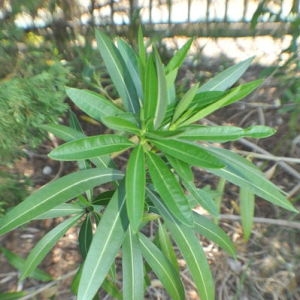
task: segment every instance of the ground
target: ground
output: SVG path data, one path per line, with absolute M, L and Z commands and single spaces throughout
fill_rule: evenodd
M 202 239 L 203 246 L 214 274 L 218 300 L 239 299 L 289 299 L 293 300 L 300 299 L 300 254 L 299 217 L 271 205 L 261 199 L 257 199 L 255 210 L 255 224 L 249 241 L 245 241 L 239 219 L 231 216 L 238 214 L 238 200 L 237 188 L 227 184 L 224 194 L 220 224 L 232 239 L 238 249 L 238 259 L 234 260 L 209 241 Z M 272 137 L 260 141 L 254 140 L 229 143 L 224 146 L 245 155 L 245 151 L 265 155 L 264 159 L 252 156 L 254 163 L 258 165 L 272 181 L 283 189 L 298 208 L 300 175 L 299 158 L 296 164 L 290 164 L 272 159 L 272 155 L 298 159 L 300 150 L 298 143 L 299 127 L 292 133 L 289 126 L 291 115 L 282 113 L 279 108 L 281 93 L 277 79 L 270 77 L 259 90 L 242 102 L 221 110 L 205 121 L 211 124 L 230 124 L 243 127 L 255 124 L 269 125 L 277 129 L 277 133 Z M 18 284 L 18 272 L 6 262 L 4 256 L 0 254 L 0 291 L 27 290 L 31 295 L 21 299 L 76 299 L 69 291 L 69 285 L 80 260 L 77 244 L 77 229 L 70 229 L 47 257 L 40 267 L 56 279 L 54 283 L 44 283 L 31 279 Z M 270 64 L 274 63 L 286 41 L 274 47 L 269 39 L 263 45 L 260 39 L 256 44 L 248 38 L 243 41 L 232 40 L 231 44 L 227 41 L 202 40 L 195 44 L 195 49 L 202 49 L 202 58 L 198 59 L 194 53 L 180 75 L 183 84 L 187 84 L 190 78 L 208 78 L 220 69 L 244 58 L 258 54 L 255 63 L 243 77 L 244 81 L 255 80 Z M 55 177 L 71 172 L 73 167 L 71 164 L 59 164 L 48 159 L 47 154 L 57 141 L 50 138 L 37 150 L 15 164 L 15 170 L 31 178 L 36 189 Z M 0 245 L 25 258 L 34 244 L 61 219 L 52 221 L 36 221 L 27 226 L 6 235 L 0 238 Z M 184 260 L 179 259 L 183 280 L 187 288 L 186 299 L 195 300 L 199 298 L 186 269 Z M 147 293 L 147 299 L 168 299 L 158 280 L 153 279 Z M 199 184 L 209 184 L 214 188 L 216 180 L 207 174 Z M 97 126 L 85 122 L 87 131 L 94 132 L 98 130 Z M 176 44 L 180 44 L 182 39 L 177 39 Z M 111 299 L 103 294 L 102 299 Z M 207 48 L 210 42 L 212 49 Z M 226 55 L 231 48 L 230 56 Z

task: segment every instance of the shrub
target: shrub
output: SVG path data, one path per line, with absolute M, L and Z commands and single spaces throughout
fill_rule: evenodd
M 93 299 L 101 286 L 116 298 L 133 299 L 143 299 L 149 269 L 154 272 L 172 299 L 185 299 L 185 293 L 173 247 L 174 241 L 185 260 L 201 299 L 214 299 L 214 285 L 211 271 L 197 234 L 201 234 L 216 243 L 231 255 L 235 256 L 234 245 L 222 229 L 207 217 L 194 210 L 195 206 L 201 206 L 214 217 L 218 217 L 218 209 L 212 195 L 204 189 L 195 187 L 192 167 L 201 168 L 240 187 L 243 218 L 248 227 L 252 220 L 254 195 L 257 195 L 278 206 L 296 212 L 279 188 L 267 180 L 261 172 L 249 161 L 228 150 L 215 146 L 215 142 L 222 143 L 243 137 L 262 138 L 273 134 L 275 130 L 264 126 L 253 126 L 244 129 L 232 126 L 204 126 L 196 122 L 217 110 L 242 99 L 258 87 L 262 81 L 258 80 L 232 87 L 247 69 L 252 59 L 248 59 L 227 69 L 200 87 L 196 85 L 186 92 L 182 98 L 178 99 L 175 92 L 175 78 L 193 40 L 188 41 L 172 58 L 168 64 L 164 66 L 156 49 L 149 51 L 145 48 L 141 31 L 138 40 L 139 49 L 136 53 L 125 41 L 118 39 L 116 45 L 103 33 L 97 31 L 96 36 L 100 53 L 120 98 L 113 102 L 99 94 L 86 90 L 67 88 L 67 94 L 74 103 L 88 115 L 110 128 L 113 133 L 85 136 L 74 119 L 71 127 L 50 124 L 43 127 L 67 142 L 52 150 L 49 155 L 52 159 L 67 161 L 77 161 L 80 170 L 51 182 L 32 194 L 1 219 L 0 234 L 4 234 L 32 220 L 57 217 L 68 217 L 45 235 L 32 250 L 21 270 L 23 280 L 31 274 L 58 240 L 71 227 L 80 224 L 79 247 L 83 260 L 73 283 L 73 290 L 80 300 Z M 115 281 L 116 259 L 120 250 L 122 254 L 123 285 L 120 293 Z M 158 225 L 157 239 L 151 240 L 143 231 L 151 220 Z M 129 155 L 125 170 L 117 168 L 115 158 L 125 153 Z M 106 191 L 95 192 L 95 187 L 111 182 Z

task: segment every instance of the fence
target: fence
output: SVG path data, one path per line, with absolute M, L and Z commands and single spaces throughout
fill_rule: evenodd
M 287 23 L 292 14 L 299 14 L 300 0 L 279 0 L 275 1 L 267 0 L 161 0 L 141 0 L 117 1 L 111 0 L 101 4 L 96 1 L 90 1 L 90 16 L 93 20 L 93 22 L 101 26 L 110 25 L 114 26 L 118 30 L 123 30 L 123 27 L 131 24 L 142 23 L 149 32 L 153 31 L 160 32 L 164 35 L 172 35 L 177 34 L 207 36 L 248 36 L 253 34 L 253 30 L 251 30 L 251 20 L 258 21 L 255 32 L 257 35 L 276 34 L 280 36 L 289 31 Z M 255 20 L 255 15 L 258 11 L 263 12 L 258 20 Z
M 110 31 L 114 30 L 121 34 L 128 31 L 128 27 L 135 30 L 140 23 L 144 24 L 146 34 L 157 33 L 165 36 L 182 35 L 221 37 L 226 36 L 249 36 L 254 33 L 250 25 L 256 24 L 255 35 L 282 35 L 289 32 L 289 22 L 291 17 L 299 15 L 300 0 L 76 0 L 56 0 L 54 8 L 47 7 L 47 1 L 40 1 L 45 5 L 30 16 L 26 11 L 18 17 L 21 25 L 30 29 L 34 28 L 49 27 L 57 25 L 61 26 L 82 27 L 87 25 L 109 27 Z M 0 17 L 3 12 L 0 6 Z

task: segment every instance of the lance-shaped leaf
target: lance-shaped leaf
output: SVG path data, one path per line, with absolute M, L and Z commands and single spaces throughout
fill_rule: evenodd
M 174 69 L 174 70 L 167 74 L 166 75 L 166 79 L 168 95 L 168 105 L 173 104 L 175 104 L 176 100 L 176 92 L 175 81 L 177 76 L 178 70 L 179 69 Z M 165 114 L 165 118 L 166 120 L 167 116 L 169 108 L 167 106 L 167 110 Z M 165 120 L 164 121 L 165 123 Z
M 245 240 L 248 240 L 251 234 L 253 223 L 254 214 L 255 202 L 255 196 L 253 192 L 246 188 L 242 187 L 241 186 L 239 195 L 240 203 L 240 211 L 243 230 L 243 235 Z
M 80 219 L 82 215 L 76 215 L 66 220 L 57 226 L 45 235 L 35 246 L 30 252 L 28 257 L 25 262 L 21 275 L 20 280 L 23 280 L 31 274 L 41 262 L 58 241 L 67 231 L 70 228 Z
M 114 130 L 128 132 L 135 134 L 139 134 L 140 130 L 134 121 L 133 123 L 132 121 L 122 117 L 122 115 L 118 115 L 120 116 L 111 116 L 103 118 L 103 123 L 108 127 Z
M 196 92 L 198 88 L 198 85 L 195 85 L 186 92 L 180 100 L 177 105 L 174 113 L 172 122 L 174 123 L 189 107 L 191 104 L 195 96 Z
M 192 212 L 187 199 L 181 187 L 175 177 L 171 172 L 164 162 L 155 154 L 149 152 L 147 155 L 147 161 L 151 178 L 155 188 L 158 192 L 168 208 L 177 219 L 184 224 L 188 226 L 192 226 Z
M 91 91 L 87 90 L 80 89 L 74 88 L 66 88 L 66 93 L 75 104 L 84 112 L 91 117 L 101 122 L 103 117 L 118 115 L 123 113 L 123 111 L 113 104 L 113 102 L 107 99 L 101 95 Z
M 239 127 L 231 126 L 210 126 L 192 125 L 180 129 L 184 129 L 184 132 L 180 134 L 179 138 L 187 140 L 196 141 L 221 142 L 233 141 L 239 139 L 243 137 L 262 138 L 267 137 L 275 133 L 275 130 L 270 127 L 264 126 L 252 126 L 244 129 Z
M 126 202 L 127 212 L 130 224 L 134 233 L 137 233 L 141 224 L 144 212 L 145 188 L 146 181 L 145 170 L 145 160 L 143 147 L 139 144 L 132 152 L 130 155 L 126 171 L 126 175 L 125 179 L 126 183 Z
M 167 154 L 185 162 L 193 166 L 197 166 L 207 168 L 221 168 L 225 166 L 216 156 L 200 146 L 196 144 L 192 144 L 192 143 L 181 140 L 170 140 L 172 139 L 166 140 L 159 139 L 151 141 L 158 149 Z
M 188 52 L 190 48 L 193 41 L 193 39 L 189 39 L 180 49 L 176 51 L 175 55 L 173 56 L 167 65 L 165 69 L 167 74 L 176 69 L 180 68 L 180 67 L 185 59 Z
M 145 67 L 145 72 L 143 84 L 143 100 L 144 118 L 146 122 L 152 122 L 151 126 L 153 129 L 153 122 L 156 111 L 156 109 L 158 101 L 158 83 L 157 72 L 155 66 L 154 56 L 153 54 L 148 57 L 147 63 Z
M 64 141 L 69 141 L 85 137 L 85 135 L 81 132 L 77 130 L 67 126 L 59 124 L 49 124 L 45 125 L 41 125 L 41 128 L 53 134 Z
M 294 208 L 292 204 L 289 202 L 280 189 L 267 179 L 262 172 L 246 159 L 228 150 L 217 148 L 209 147 L 210 151 L 217 155 L 220 160 L 227 166 L 222 169 L 210 169 L 209 171 L 214 174 L 225 179 L 230 182 L 239 186 L 247 189 L 257 195 L 274 204 L 294 212 L 298 212 L 298 210 Z
M 217 244 L 223 249 L 230 255 L 234 257 L 236 256 L 236 250 L 233 243 L 227 235 L 221 228 L 211 221 L 206 217 L 194 212 L 193 216 L 194 216 L 195 231 L 196 231 L 210 240 Z
M 73 141 L 68 142 L 56 148 L 49 153 L 49 157 L 56 160 L 73 161 L 75 160 L 88 159 L 125 150 L 133 146 L 134 144 L 124 137 L 111 134 L 104 135 L 100 135 L 87 137 L 83 138 Z
M 96 38 L 99 50 L 105 64 L 106 68 L 119 95 L 122 99 L 125 107 L 127 111 L 135 113 L 139 113 L 140 106 L 137 92 L 134 84 L 131 77 L 128 69 L 119 51 L 115 46 L 108 36 L 101 32 L 96 30 Z
M 139 240 L 141 247 L 142 253 L 145 259 L 150 266 L 161 282 L 163 286 L 170 295 L 171 299 L 178 300 L 184 300 L 185 298 L 184 288 L 180 278 L 179 274 L 176 270 L 155 244 L 142 234 L 140 232 L 139 236 Z
M 77 203 L 62 203 L 54 208 L 40 215 L 35 219 L 37 219 L 41 220 L 42 219 L 47 219 L 61 217 L 77 214 L 76 215 L 83 213 L 84 213 L 84 207 Z
M 83 133 L 72 128 L 62 125 L 54 124 L 50 124 L 48 125 L 44 125 L 41 127 L 52 133 L 56 136 L 64 141 L 70 141 L 75 140 L 86 137 Z M 111 162 L 110 158 L 107 154 L 107 156 L 104 156 L 93 158 L 91 160 L 97 168 L 106 168 L 110 166 Z
M 79 244 L 79 248 L 82 256 L 85 260 L 85 258 L 88 252 L 93 236 L 93 229 L 90 215 L 88 215 L 82 223 L 80 229 L 78 238 Z
M 167 227 L 171 234 L 175 242 L 179 248 L 188 266 L 190 272 L 193 278 L 195 284 L 199 292 L 201 299 L 206 300 L 210 300 L 215 299 L 215 295 L 214 284 L 210 268 L 203 250 L 198 239 L 195 235 L 195 233 L 192 229 L 187 227 L 182 224 L 179 224 L 175 218 L 171 214 L 157 196 L 149 189 L 147 189 L 147 193 L 157 208 L 160 214 L 163 218 Z
M 124 184 L 121 183 L 108 205 L 101 219 L 93 238 L 90 248 L 83 266 L 78 292 L 78 300 L 92 300 L 105 279 L 123 242 L 125 237 L 128 225 L 128 221 L 126 213 L 125 200 L 125 191 Z
M 160 222 L 159 221 L 158 234 L 159 246 L 161 250 L 166 257 L 170 262 L 177 272 L 179 272 L 179 265 L 178 265 L 176 253 L 175 253 L 171 238 L 170 237 L 165 226 L 165 225 Z
M 168 91 L 166 78 L 165 74 L 164 67 L 159 56 L 157 52 L 155 52 L 155 58 L 157 75 L 158 85 L 157 101 L 155 110 L 154 119 L 154 129 L 157 129 L 161 124 L 164 119 L 167 108 L 168 102 Z
M 123 245 L 122 250 L 122 259 L 123 281 L 123 300 L 139 300 L 144 298 L 144 270 L 143 259 L 138 238 L 131 229 L 131 226 L 129 226 Z
M 200 205 L 210 213 L 215 216 L 218 216 L 218 211 L 216 207 L 215 202 L 212 197 L 209 193 L 201 189 L 197 189 L 194 184 L 194 176 L 190 165 L 178 159 L 168 155 L 167 158 L 178 175 L 179 175 L 186 190 L 190 192 L 190 197 L 189 197 L 192 207 Z M 191 199 L 194 200 L 192 203 Z
M 231 89 L 232 90 L 219 100 L 207 106 L 200 110 L 200 111 L 196 109 L 194 114 L 185 120 L 180 123 L 181 126 L 183 126 L 191 124 L 205 117 L 219 109 L 226 106 L 238 101 L 242 99 L 248 95 L 256 89 L 262 82 L 262 80 L 257 80 L 250 82 L 239 86 L 235 88 Z
M 138 96 L 141 100 L 142 96 L 142 86 L 141 81 L 138 70 L 138 60 L 136 54 L 131 46 L 123 40 L 122 39 L 118 39 L 117 44 L 118 49 L 124 61 L 125 62 L 133 83 L 134 83 Z
M 3 300 L 18 300 L 26 296 L 26 292 L 9 292 L 7 293 L 0 293 L 0 299 Z
M 25 259 L 21 257 L 7 249 L 2 247 L 0 247 L 0 252 L 2 252 L 9 264 L 15 268 L 19 271 L 22 271 L 24 266 L 25 260 Z M 31 278 L 35 279 L 39 281 L 48 282 L 54 279 L 47 273 L 40 269 L 36 269 L 28 276 Z M 1 300 L 3 299 L 1 298 L 0 298 Z
M 226 69 L 211 79 L 200 87 L 199 92 L 202 91 L 223 91 L 229 88 L 236 83 L 248 68 L 253 60 L 253 56 L 241 62 Z
M 123 174 L 117 170 L 109 169 L 90 169 L 88 170 L 83 170 L 70 174 L 51 182 L 32 194 L 6 214 L 0 221 L 0 235 L 10 231 L 32 220 L 45 213 L 51 209 L 63 203 L 76 197 L 87 190 L 99 185 L 112 181 L 123 179 Z

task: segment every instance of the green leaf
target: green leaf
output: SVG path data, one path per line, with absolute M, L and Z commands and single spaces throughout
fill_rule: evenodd
M 8 212 L 0 221 L 0 235 L 10 231 L 32 220 L 45 213 L 51 209 L 63 203 L 76 197 L 87 190 L 92 188 L 98 185 L 113 181 L 122 179 L 123 175 L 121 172 L 111 169 L 95 169 L 83 170 L 70 174 L 51 182 L 32 194 Z
M 215 295 L 214 284 L 212 276 L 209 265 L 207 261 L 206 256 L 200 244 L 200 243 L 193 230 L 177 222 L 157 196 L 149 189 L 146 190 L 150 198 L 153 202 L 164 219 L 165 223 L 173 238 L 175 242 L 178 246 L 188 266 L 190 272 L 193 278 L 195 284 L 199 292 L 200 298 L 203 300 L 210 300 L 215 299 Z
M 20 299 L 25 296 L 26 296 L 26 293 L 24 292 L 10 292 L 6 293 L 0 293 L 0 299 L 3 300 L 16 300 Z
M 165 256 L 170 262 L 176 271 L 176 272 L 180 272 L 179 267 L 177 260 L 177 257 L 173 247 L 172 242 L 168 233 L 165 226 L 160 222 L 159 223 L 158 232 L 158 236 L 160 248 Z
M 139 144 L 132 152 L 130 155 L 127 166 L 125 179 L 126 185 L 126 202 L 127 212 L 130 224 L 134 233 L 138 233 L 143 217 L 144 211 L 145 189 L 146 180 L 145 169 L 145 160 L 143 147 Z
M 171 59 L 167 65 L 165 70 L 167 74 L 176 69 L 180 67 L 184 61 L 189 50 L 193 41 L 193 39 L 191 38 L 179 49 Z
M 193 200 L 199 205 L 206 210 L 212 215 L 216 217 L 220 216 L 219 215 L 219 212 L 212 195 L 208 192 L 203 189 L 199 189 L 195 187 L 194 183 L 190 182 L 185 182 L 184 185 L 186 188 L 191 194 Z
M 80 253 L 81 253 L 83 259 L 85 259 L 87 255 L 90 245 L 92 241 L 93 235 L 93 231 L 91 219 L 90 215 L 88 215 L 82 223 L 80 229 L 78 238 L 79 244 Z
M 49 219 L 54 218 L 67 216 L 71 215 L 76 214 L 76 215 L 81 214 L 84 212 L 84 209 L 80 204 L 76 203 L 63 203 L 36 217 L 35 219 L 41 220 L 42 219 Z
M 176 92 L 175 81 L 177 76 L 178 70 L 179 69 L 175 69 L 169 73 L 166 74 L 167 89 L 168 93 L 168 105 L 177 103 L 176 102 Z M 166 113 L 167 115 L 168 110 L 168 108 Z
M 125 137 L 111 134 L 106 134 L 104 135 L 100 135 L 87 137 L 83 138 L 73 141 L 68 142 L 56 148 L 49 153 L 49 157 L 56 160 L 72 161 L 77 160 L 84 159 L 88 159 L 103 155 L 121 151 L 129 148 L 135 145 Z
M 178 103 L 175 109 L 172 122 L 174 122 L 188 109 L 192 102 L 195 96 L 198 89 L 198 84 L 197 84 L 191 88 L 184 94 L 182 98 Z
M 247 189 L 257 195 L 274 204 L 294 212 L 298 212 L 290 202 L 289 202 L 280 189 L 267 179 L 265 178 L 264 174 L 251 163 L 246 159 L 228 150 L 210 147 L 209 146 L 209 150 L 215 154 L 227 166 L 222 169 L 209 169 L 210 172 L 229 181 L 236 185 Z
M 44 125 L 41 127 L 52 133 L 59 138 L 65 141 L 71 141 L 86 137 L 83 133 L 72 128 L 62 125 L 52 124 L 50 125 Z M 91 160 L 97 168 L 106 168 L 110 166 L 111 161 L 109 156 L 100 156 L 102 157 L 98 157 L 91 159 Z
M 109 37 L 102 32 L 96 30 L 96 37 L 98 48 L 100 52 L 104 62 L 107 70 L 111 78 L 114 85 L 123 101 L 125 107 L 127 111 L 135 113 L 139 113 L 140 106 L 138 97 L 136 89 L 131 77 L 128 69 L 119 51 L 112 42 Z
M 139 134 L 140 130 L 136 124 L 132 122 L 127 119 L 124 119 L 121 114 L 120 116 L 111 116 L 103 118 L 103 123 L 108 127 L 114 130 L 128 132 L 135 134 Z
M 64 141 L 69 141 L 81 138 L 86 136 L 81 132 L 79 131 L 64 125 L 56 124 L 48 124 L 46 125 L 41 125 L 41 128 L 53 134 Z
M 136 54 L 130 45 L 123 40 L 122 39 L 118 39 L 117 44 L 118 49 L 127 67 L 133 83 L 134 83 L 138 96 L 141 100 L 142 96 L 142 85 L 139 74 L 138 65 L 138 60 Z
M 81 215 L 76 215 L 66 220 L 57 226 L 45 235 L 35 246 L 30 252 L 29 256 L 28 256 L 22 269 L 20 280 L 23 280 L 31 274 L 41 262 L 54 246 L 57 242 L 67 231 L 69 229 L 81 218 Z
M 179 138 L 182 139 L 196 141 L 222 142 L 233 141 L 238 139 L 244 137 L 260 138 L 267 137 L 275 133 L 275 130 L 269 127 L 265 126 L 252 126 L 245 129 L 239 127 L 231 126 L 209 126 L 195 125 L 191 125 L 184 128 L 184 132 L 180 134 Z
M 193 182 L 194 180 L 194 175 L 191 169 L 191 166 L 185 162 L 182 161 L 182 160 L 175 158 L 171 156 L 167 156 L 167 158 L 170 163 L 175 170 L 176 172 L 181 178 L 182 179 L 187 182 Z
M 263 138 L 268 137 L 274 134 L 276 131 L 275 129 L 267 126 L 257 125 L 253 125 L 255 126 L 251 126 L 245 129 L 245 137 L 256 138 Z
M 131 226 L 129 226 L 123 245 L 122 250 L 122 259 L 123 281 L 123 300 L 137 300 L 144 299 L 144 268 L 143 259 L 138 238 L 133 232 L 131 229 Z
M 217 75 L 213 78 L 211 79 L 200 87 L 199 92 L 202 91 L 224 91 L 229 88 L 236 83 L 248 68 L 253 60 L 253 56 L 239 63 L 228 68 Z
M 164 255 L 155 244 L 142 234 L 140 232 L 139 236 L 139 240 L 141 247 L 142 253 L 145 259 L 154 272 L 157 276 L 168 293 L 173 300 L 184 300 L 185 298 L 184 288 L 179 276 L 179 274 L 176 270 Z
M 194 212 L 193 216 L 194 216 L 195 231 L 196 231 L 210 240 L 217 244 L 223 249 L 230 255 L 234 257 L 236 256 L 236 250 L 233 243 L 227 235 L 221 228 L 211 221 L 206 217 Z
M 105 292 L 113 297 L 113 299 L 123 300 L 122 299 L 122 295 L 120 292 L 118 287 L 115 283 L 110 277 L 106 277 L 102 284 L 102 287 Z M 73 279 L 71 286 L 71 290 L 73 294 L 77 295 L 81 276 L 82 272 L 82 266 L 81 264 L 78 270 Z M 93 299 L 98 300 L 98 298 L 96 295 Z
M 146 65 L 147 55 L 146 48 L 144 43 L 144 39 L 142 29 L 143 28 L 139 27 L 138 34 L 138 53 L 139 65 L 143 67 Z M 143 74 L 143 68 L 141 68 L 140 71 L 141 74 Z
M 123 299 L 122 294 L 119 289 L 118 285 L 116 284 L 115 280 L 113 280 L 108 277 L 103 282 L 102 287 L 105 292 L 111 296 L 112 296 L 112 298 L 117 300 L 121 300 Z M 95 296 L 94 300 L 98 300 L 98 298 L 99 297 Z
M 22 271 L 24 266 L 25 260 L 19 256 L 5 248 L 1 247 L 0 250 L 3 254 L 9 263 L 11 265 L 15 268 L 20 271 Z M 48 274 L 42 270 L 38 269 L 35 269 L 30 275 L 29 277 L 40 281 L 47 282 L 53 280 L 53 278 Z
M 256 89 L 262 82 L 262 80 L 256 80 L 239 86 L 230 90 L 230 92 L 228 93 L 223 97 L 219 100 L 205 107 L 199 111 L 196 110 L 195 113 L 184 121 L 183 121 L 179 124 L 182 126 L 188 125 L 197 121 L 205 117 L 219 109 L 242 99 L 248 95 Z
M 93 238 L 88 254 L 84 263 L 78 292 L 78 300 L 92 300 L 98 289 L 99 289 L 106 277 L 122 244 L 125 237 L 128 225 L 128 221 L 126 213 L 125 202 L 125 191 L 124 184 L 121 183 L 108 205 L 101 219 Z
M 109 202 L 113 195 L 115 191 L 113 190 L 108 190 L 110 191 L 105 191 L 101 193 L 95 198 L 92 200 L 92 204 L 95 205 L 101 205 L 106 206 Z
M 154 129 L 157 129 L 161 124 L 164 119 L 165 114 L 167 109 L 168 101 L 168 91 L 166 78 L 165 74 L 164 67 L 159 56 L 157 52 L 155 52 L 155 58 L 157 75 L 158 85 L 158 89 L 157 100 L 154 117 Z
M 148 57 L 147 63 L 145 67 L 145 74 L 143 84 L 143 95 L 144 95 L 143 99 L 144 105 L 144 118 L 147 123 L 149 122 L 153 122 L 156 111 L 157 104 L 158 100 L 158 81 L 157 74 L 155 66 L 154 58 L 153 54 Z M 153 124 L 150 123 L 152 126 Z
M 194 201 L 189 203 L 192 207 L 196 202 L 195 206 L 201 205 L 205 209 L 211 214 L 215 216 L 219 215 L 214 201 L 211 195 L 207 192 L 201 189 L 197 189 L 194 184 L 194 176 L 192 171 L 190 165 L 182 161 L 171 156 L 167 156 L 168 161 L 169 161 L 176 172 L 180 177 L 183 182 L 182 183 L 188 192 L 189 191 L 191 194 L 191 196 Z
M 155 188 L 157 190 L 164 202 L 172 213 L 179 221 L 188 226 L 192 226 L 192 212 L 187 199 L 181 187 L 174 176 L 166 165 L 161 158 L 155 154 L 149 152 L 147 155 L 147 161 L 151 178 Z
M 158 149 L 167 154 L 185 162 L 191 165 L 207 168 L 221 168 L 225 166 L 216 156 L 212 154 L 208 151 L 197 144 L 193 144 L 189 142 L 185 142 L 181 140 L 165 140 L 159 139 L 161 140 L 150 140 Z
M 113 104 L 113 102 L 107 99 L 101 95 L 97 93 L 87 90 L 80 89 L 74 88 L 66 88 L 66 93 L 75 104 L 83 111 L 88 115 L 96 120 L 102 122 L 102 117 L 113 116 L 124 113 L 123 111 Z
M 251 233 L 253 225 L 254 212 L 255 204 L 255 196 L 253 192 L 249 191 L 249 189 L 242 187 L 241 186 L 239 195 L 240 203 L 240 211 L 243 230 L 243 235 L 245 240 L 249 240 Z

